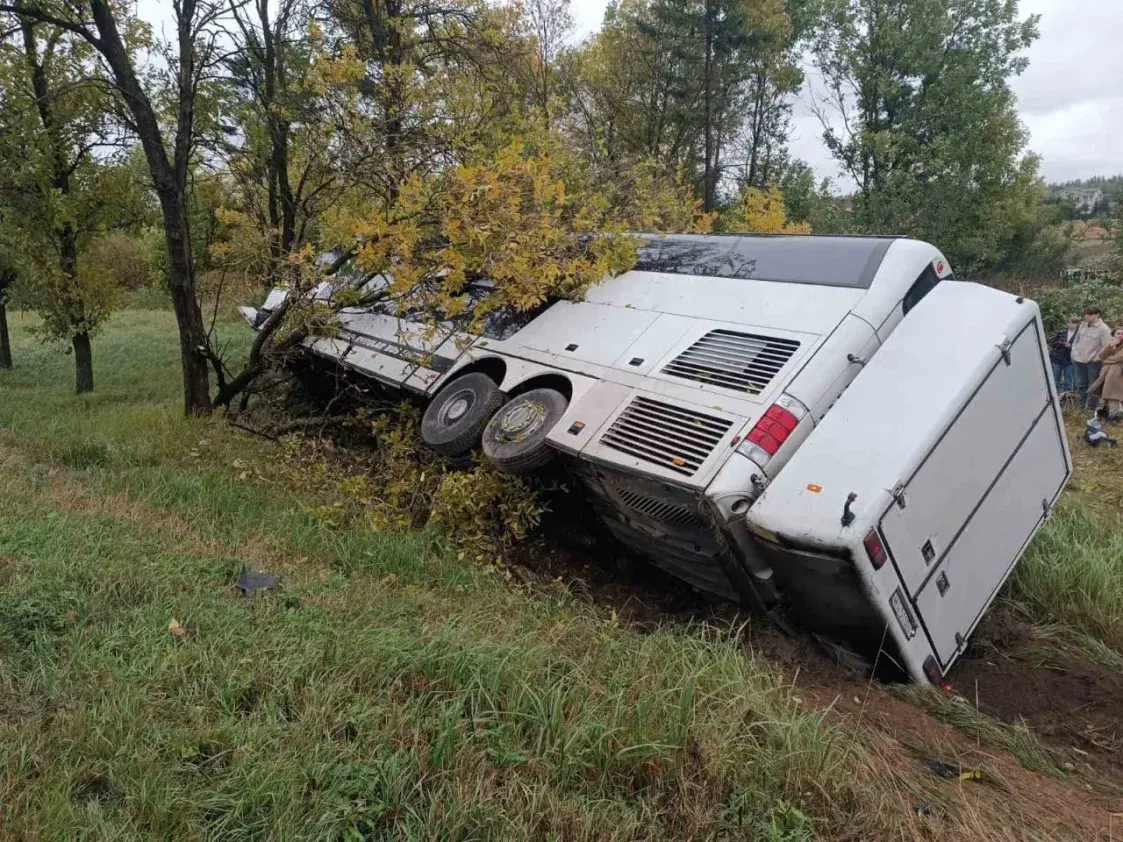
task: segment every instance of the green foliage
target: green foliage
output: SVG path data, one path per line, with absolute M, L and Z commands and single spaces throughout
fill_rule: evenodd
M 17 254 L 28 282 L 25 301 L 38 309 L 43 318 L 40 330 L 46 339 L 80 343 L 88 350 L 89 338 L 120 303 L 122 279 L 123 260 L 109 257 L 110 242 L 97 254 L 90 252 L 90 246 L 136 207 L 139 194 L 127 170 L 95 152 L 115 134 L 108 82 L 89 42 L 69 31 L 30 18 L 5 14 L 0 22 L 0 87 L 3 91 L 3 123 L 0 127 L 0 208 L 0 246 Z M 75 354 L 79 392 L 93 388 L 89 354 Z
M 1023 51 L 1037 38 L 1037 18 L 1019 19 L 1017 2 L 979 3 L 974 0 L 919 0 L 905 4 L 888 4 L 875 0 L 830 0 L 816 39 L 815 60 L 826 81 L 823 110 L 841 117 L 825 126 L 827 146 L 860 187 L 855 202 L 855 225 L 879 233 L 905 233 L 936 243 L 945 251 L 960 274 L 975 274 L 999 263 L 1016 232 L 1033 219 L 1042 196 L 1036 157 L 1023 155 L 1027 133 L 1019 121 L 1008 79 L 1025 69 Z
M 578 50 L 561 58 L 563 83 L 568 94 L 570 115 L 567 123 L 585 155 L 605 168 L 624 168 L 642 160 L 654 161 L 669 171 L 683 171 L 710 211 L 717 209 L 719 188 L 731 173 L 745 186 L 761 187 L 777 176 L 786 154 L 786 129 L 791 97 L 802 81 L 795 49 L 806 28 L 805 2 L 700 0 L 683 3 L 666 0 L 627 0 L 611 7 L 602 29 Z
M 97 262 L 91 254 L 81 257 L 74 275 L 66 274 L 56 266 L 46 262 L 38 266 L 29 297 L 30 303 L 43 319 L 38 331 L 46 341 L 67 341 L 77 334 L 94 334 L 123 302 L 123 288 L 118 278 L 113 275 L 108 267 Z
M 1052 206 L 1040 205 L 1034 218 L 1026 220 L 1014 231 L 1005 247 L 1005 253 L 992 267 L 991 273 L 1031 281 L 1051 281 L 1057 278 L 1065 267 L 1074 244 L 1074 239 L 1071 228 L 1054 223 L 1057 217 Z
M 779 185 L 783 193 L 788 217 L 792 222 L 809 224 L 813 232 L 821 234 L 833 234 L 846 233 L 846 222 L 837 197 L 833 195 L 831 182 L 828 178 L 816 183 L 814 171 L 804 162 L 796 161 L 785 169 Z
M 135 290 L 152 286 L 156 279 L 153 268 L 150 245 L 141 237 L 118 231 L 108 233 L 94 240 L 88 250 L 88 261 L 110 277 L 121 287 L 126 290 Z
M 407 532 L 430 526 L 440 531 L 460 558 L 488 565 L 499 565 L 517 544 L 528 539 L 543 509 L 537 493 L 521 479 L 503 474 L 483 461 L 466 470 L 453 470 L 442 458 L 424 446 L 419 436 L 420 414 L 415 407 L 405 404 L 375 415 L 360 413 L 348 424 L 370 436 L 371 457 L 351 450 L 341 455 L 331 443 L 294 438 L 287 440 L 288 463 L 287 478 L 293 489 L 315 490 L 322 501 L 311 511 L 319 519 L 337 529 L 363 527 L 382 532 Z
M 1096 306 L 1102 309 L 1105 322 L 1112 326 L 1123 324 L 1123 287 L 1100 280 L 1091 280 L 1064 286 L 1023 287 L 1023 291 L 1040 305 L 1047 329 L 1056 331 L 1064 327 L 1069 316 L 1082 316 L 1086 307 Z
M 169 266 L 164 233 L 158 226 L 146 226 L 136 234 L 137 246 L 143 259 L 147 266 L 147 273 L 153 286 L 164 290 L 168 290 L 169 276 Z
M 402 184 L 393 204 L 385 210 L 369 209 L 360 215 L 341 214 L 334 227 L 339 241 L 357 243 L 356 266 L 368 277 L 381 273 L 391 278 L 388 292 L 400 311 L 428 321 L 433 332 L 450 330 L 447 319 L 468 315 L 467 283 L 482 276 L 494 282 L 494 289 L 471 309 L 469 321 L 460 323 L 460 329 L 477 329 L 490 313 L 506 308 L 525 313 L 554 298 L 580 299 L 591 285 L 633 266 L 638 240 L 627 232 L 637 230 L 707 230 L 712 220 L 688 191 L 679 192 L 674 180 L 658 178 L 650 168 L 639 166 L 619 175 L 612 190 L 602 185 L 555 131 L 541 130 L 450 171 L 425 178 L 415 176 Z
M 791 222 L 786 210 L 784 196 L 780 189 L 775 187 L 764 189 L 750 187 L 746 189 L 738 201 L 722 218 L 722 230 L 731 232 L 770 233 L 787 233 L 792 234 L 811 233 L 810 225 L 805 222 Z
M 1034 543 L 1014 577 L 1012 591 L 1015 597 L 1030 606 L 1037 618 L 1063 624 L 1105 644 L 1117 652 L 1123 652 L 1123 541 L 1114 515 L 1086 507 L 1070 506 L 1057 515 L 1045 528 L 1040 538 Z M 1094 475 L 1083 481 L 1096 481 Z
M 525 481 L 502 473 L 482 460 L 469 471 L 445 473 L 433 497 L 430 520 L 463 555 L 480 563 L 501 563 L 512 547 L 527 539 L 538 524 L 543 508 L 538 495 Z

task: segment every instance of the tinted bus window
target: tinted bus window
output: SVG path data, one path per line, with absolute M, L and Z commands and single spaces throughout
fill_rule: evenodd
M 868 289 L 893 240 L 889 238 L 822 238 L 803 236 L 670 235 L 665 237 L 651 237 L 640 249 L 635 269 L 652 272 Z

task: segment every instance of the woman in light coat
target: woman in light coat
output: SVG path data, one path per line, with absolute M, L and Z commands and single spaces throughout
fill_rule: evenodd
M 1100 375 L 1089 389 L 1089 394 L 1099 397 L 1108 411 L 1109 417 L 1113 421 L 1123 419 L 1123 328 L 1119 328 L 1114 331 L 1112 338 L 1099 354 L 1099 362 L 1103 365 Z

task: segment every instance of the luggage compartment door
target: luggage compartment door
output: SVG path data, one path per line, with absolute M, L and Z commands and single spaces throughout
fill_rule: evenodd
M 1069 471 L 1064 448 L 1057 442 L 1061 432 L 1051 408 L 1043 408 L 1036 422 L 943 557 L 933 567 L 914 602 L 922 623 L 943 668 L 956 658 L 981 615 L 986 610 L 1058 496 L 1068 476 Z
M 1052 400 L 1033 322 L 1027 323 L 1009 346 L 1005 360 L 993 350 L 994 366 L 917 469 L 898 489 L 898 503 L 881 520 L 881 529 L 909 596 L 917 596 L 1027 435 Z
M 1070 474 L 1063 431 L 1044 365 L 1041 338 L 1034 321 L 1023 327 L 917 469 L 896 490 L 898 503 L 890 507 L 879 523 L 885 543 L 942 667 L 956 659 L 978 620 L 996 595 L 1036 530 L 1043 524 Z

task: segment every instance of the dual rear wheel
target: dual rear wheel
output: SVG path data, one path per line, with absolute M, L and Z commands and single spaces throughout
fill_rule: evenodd
M 548 463 L 554 454 L 545 439 L 569 407 L 567 398 L 556 390 L 547 388 L 534 389 L 509 400 L 492 379 L 481 373 L 471 373 L 458 378 L 444 387 L 428 406 L 422 420 L 422 439 L 429 447 L 454 460 L 464 459 L 480 444 L 489 461 L 505 473 L 518 474 L 530 473 Z

